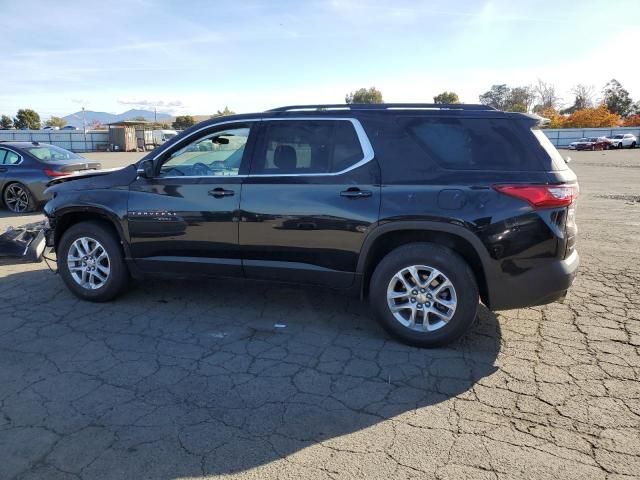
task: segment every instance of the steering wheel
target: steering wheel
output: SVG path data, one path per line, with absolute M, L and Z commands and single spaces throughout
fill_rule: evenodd
M 194 176 L 206 176 L 210 174 L 212 170 L 206 165 L 202 162 L 198 162 L 193 164 L 191 169 Z

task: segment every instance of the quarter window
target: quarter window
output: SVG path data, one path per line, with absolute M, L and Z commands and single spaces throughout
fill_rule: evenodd
M 523 142 L 512 121 L 499 119 L 408 118 L 405 127 L 417 140 L 433 160 L 444 168 L 459 170 L 492 170 L 525 171 L 538 168 L 539 162 Z
M 339 172 L 348 168 L 364 158 L 363 151 L 357 135 L 351 122 L 342 120 L 277 120 L 279 121 L 266 121 L 262 137 L 252 168 L 252 174 L 323 174 Z
M 202 137 L 173 153 L 162 165 L 160 171 L 160 177 L 191 176 L 205 177 L 222 176 L 237 176 L 241 165 L 250 130 L 249 126 L 224 130 Z

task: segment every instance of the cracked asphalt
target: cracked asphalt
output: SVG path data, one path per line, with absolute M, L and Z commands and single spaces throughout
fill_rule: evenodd
M 0 479 L 167 479 L 215 477 L 257 479 L 421 478 L 432 479 L 626 479 L 640 476 L 640 204 L 640 151 L 571 152 L 582 190 L 578 206 L 580 273 L 565 303 L 496 313 L 482 309 L 476 327 L 461 341 L 446 349 L 424 350 L 404 346 L 391 339 L 373 322 L 365 304 L 329 291 L 240 281 L 137 282 L 117 302 L 90 305 L 74 298 L 44 264 L 0 264 Z M 36 216 L 16 218 L 2 212 L 0 229 L 40 218 Z

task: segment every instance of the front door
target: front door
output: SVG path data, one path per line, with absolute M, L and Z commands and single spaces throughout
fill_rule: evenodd
M 348 288 L 354 281 L 358 256 L 367 231 L 377 222 L 380 203 L 380 174 L 370 144 L 359 123 L 348 119 L 264 119 L 252 162 L 250 174 L 244 183 L 241 203 L 240 244 L 242 249 L 244 272 L 249 277 L 326 285 L 338 288 Z
M 131 185 L 128 208 L 128 222 L 132 256 L 141 270 L 158 273 L 201 274 L 240 276 L 242 272 L 238 241 L 238 219 L 243 169 L 248 161 L 254 128 L 252 123 L 239 123 L 213 127 L 186 138 L 155 161 L 155 175 L 152 179 L 139 178 Z

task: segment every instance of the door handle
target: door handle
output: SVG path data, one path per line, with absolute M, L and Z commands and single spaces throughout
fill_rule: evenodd
M 232 190 L 228 190 L 223 188 L 218 187 L 213 189 L 208 192 L 209 195 L 214 197 L 215 198 L 221 198 L 227 196 L 232 196 L 236 193 Z
M 5 172 L 9 171 L 8 170 L 8 168 L 6 167 L 0 167 L 0 173 Z
M 353 187 L 341 192 L 340 193 L 341 196 L 351 198 L 359 198 L 370 197 L 372 194 L 372 192 L 367 190 L 361 190 L 358 188 L 353 188 Z

